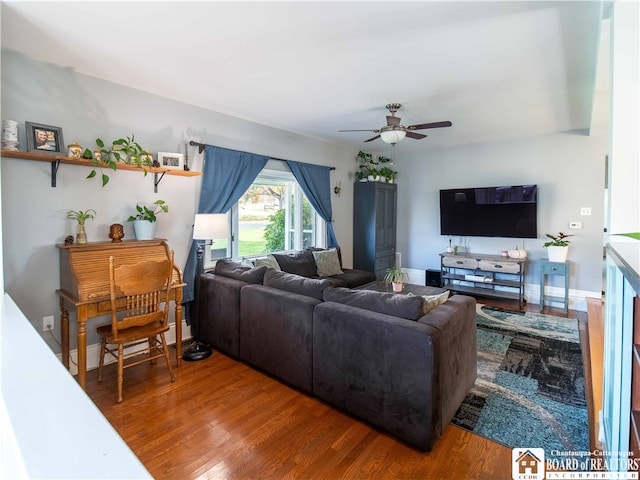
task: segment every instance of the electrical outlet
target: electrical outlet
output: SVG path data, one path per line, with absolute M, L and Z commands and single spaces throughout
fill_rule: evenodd
M 582 229 L 582 222 L 570 222 L 569 227 L 571 229 Z
M 52 331 L 54 328 L 54 315 L 49 315 L 51 316 L 47 316 L 43 317 L 43 331 Z

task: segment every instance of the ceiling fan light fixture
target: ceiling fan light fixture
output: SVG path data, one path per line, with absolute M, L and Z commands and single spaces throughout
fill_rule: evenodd
M 380 137 L 385 143 L 390 144 L 395 144 L 403 140 L 406 136 L 406 131 L 403 129 L 387 129 L 389 130 L 384 130 L 380 132 Z

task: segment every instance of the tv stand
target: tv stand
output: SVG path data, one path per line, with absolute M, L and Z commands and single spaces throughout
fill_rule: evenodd
M 455 292 L 477 296 L 518 300 L 519 308 L 523 308 L 525 302 L 524 293 L 524 276 L 526 259 L 509 258 L 496 255 L 465 253 L 450 253 L 441 253 L 441 287 Z

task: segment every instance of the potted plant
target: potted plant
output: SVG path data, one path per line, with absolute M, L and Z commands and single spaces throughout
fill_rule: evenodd
M 89 219 L 94 219 L 96 215 L 96 211 L 92 209 L 89 209 L 85 211 L 78 210 L 78 211 L 71 210 L 67 210 L 66 215 L 68 219 L 76 220 L 78 222 L 77 226 L 76 243 L 79 244 L 83 244 L 87 243 L 87 238 L 85 228 L 85 221 Z
M 133 164 L 140 167 L 152 167 L 153 163 L 151 154 L 141 147 L 133 135 L 114 140 L 108 149 L 103 140 L 99 138 L 95 139 L 97 147 L 93 154 L 89 149 L 86 149 L 83 155 L 86 158 L 91 158 L 93 163 L 101 170 L 102 186 L 106 186 L 110 177 L 103 172 L 102 167 L 106 167 L 116 171 L 118 163 Z M 93 169 L 86 178 L 92 178 L 97 175 L 97 171 Z M 146 168 L 144 173 L 147 174 Z
M 139 205 L 136 206 L 137 214 L 129 216 L 128 221 L 134 222 L 133 223 L 135 235 L 137 240 L 150 240 L 154 238 L 158 213 L 163 212 L 168 213 L 169 207 L 164 200 L 156 200 L 151 206 Z
M 546 234 L 547 237 L 552 240 L 545 242 L 543 246 L 548 249 L 548 259 L 552 262 L 565 262 L 567 257 L 568 249 L 570 241 L 566 239 L 574 235 L 567 235 L 560 231 L 557 235 Z
M 386 284 L 392 284 L 393 292 L 402 292 L 403 288 L 403 284 L 406 278 L 405 272 L 399 267 L 395 267 L 388 268 L 385 273 L 384 280 Z

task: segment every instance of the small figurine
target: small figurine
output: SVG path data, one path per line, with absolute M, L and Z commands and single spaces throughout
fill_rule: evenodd
M 110 227 L 109 236 L 112 240 L 112 243 L 122 242 L 122 238 L 124 238 L 124 234 L 123 225 L 119 224 L 112 224 Z

